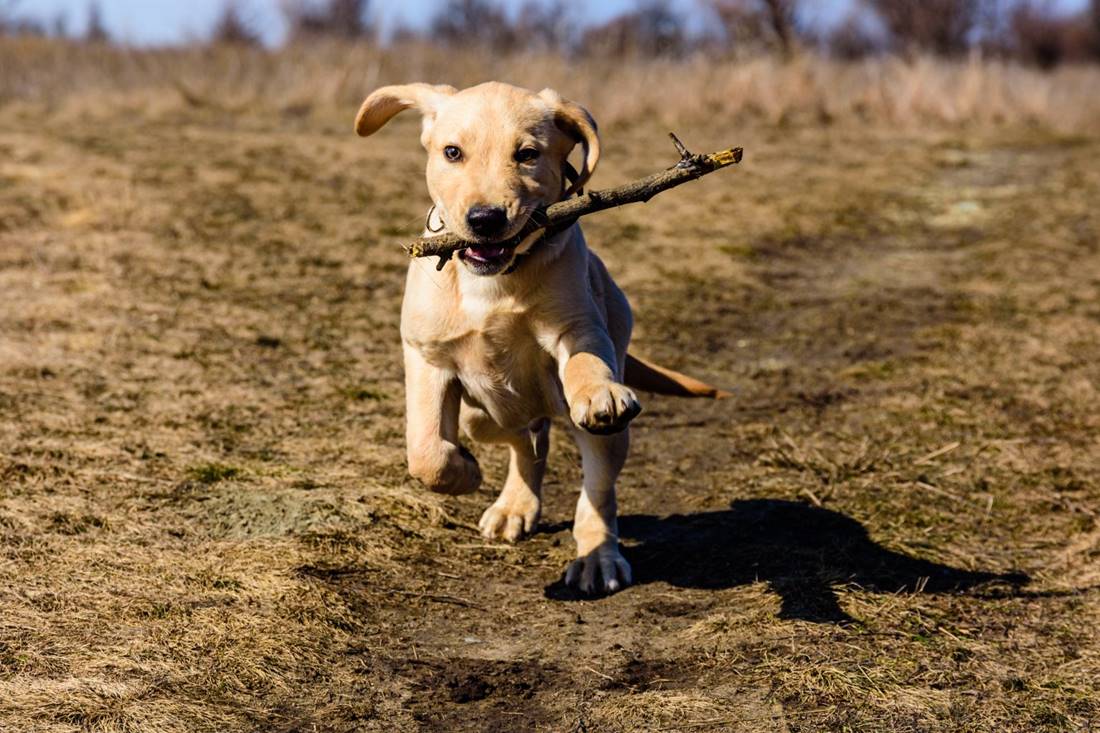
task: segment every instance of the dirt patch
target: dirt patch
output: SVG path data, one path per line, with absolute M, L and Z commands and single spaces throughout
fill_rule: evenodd
M 513 662 L 472 659 L 450 659 L 438 662 L 414 662 L 406 660 L 402 671 L 411 677 L 412 695 L 409 706 L 415 719 L 430 729 L 504 732 L 536 728 L 558 722 L 539 701 L 570 687 L 570 679 L 557 671 L 531 662 Z
M 0 160 L 5 218 L 0 230 L 0 729 L 36 731 L 392 731 L 396 730 L 727 731 L 1079 731 L 1100 721 L 1098 616 L 1100 373 L 1100 223 L 1096 141 L 951 132 L 925 136 L 855 127 L 767 128 L 679 130 L 699 150 L 740 143 L 750 152 L 741 168 L 641 206 L 593 217 L 585 232 L 636 307 L 636 352 L 734 390 L 736 398 L 716 404 L 646 397 L 620 488 L 621 534 L 637 585 L 610 598 L 582 598 L 562 587 L 580 467 L 576 448 L 554 430 L 542 530 L 519 546 L 484 542 L 474 526 L 504 474 L 505 454 L 475 446 L 488 481 L 477 495 L 450 499 L 427 495 L 405 475 L 398 311 L 406 260 L 397 244 L 417 231 L 426 207 L 415 120 L 397 122 L 384 141 L 357 141 L 342 118 L 245 115 L 232 126 L 216 113 L 184 112 L 173 123 L 105 111 L 80 134 L 62 113 L 33 117 L 5 108 L 0 145 L 18 160 Z M 598 180 L 610 184 L 667 163 L 662 127 L 610 125 Z

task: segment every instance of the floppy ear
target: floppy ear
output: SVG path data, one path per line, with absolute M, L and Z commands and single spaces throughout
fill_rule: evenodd
M 361 136 L 369 136 L 386 124 L 393 116 L 406 109 L 415 108 L 427 118 L 433 117 L 437 108 L 444 99 L 456 93 L 456 89 L 448 85 L 433 85 L 421 83 L 381 87 L 370 94 L 362 104 L 356 117 L 355 126 L 356 132 Z
M 553 89 L 545 89 L 538 95 L 544 100 L 549 103 L 554 111 L 554 119 L 556 126 L 583 146 L 584 154 L 584 162 L 578 177 L 566 191 L 565 198 L 582 189 L 591 177 L 600 158 L 600 143 L 596 123 L 588 111 L 576 103 L 564 99 Z

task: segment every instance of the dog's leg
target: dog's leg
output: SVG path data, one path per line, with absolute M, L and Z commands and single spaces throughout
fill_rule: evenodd
M 404 351 L 407 410 L 407 428 L 406 432 L 409 473 L 433 491 L 450 494 L 463 494 L 475 491 L 481 483 L 481 474 L 476 459 L 458 443 L 458 423 L 461 393 L 461 385 L 453 374 L 427 363 L 417 350 L 406 344 Z
M 634 393 L 618 380 L 622 370 L 609 334 L 600 328 L 590 327 L 582 332 L 563 335 L 559 347 L 559 374 L 572 422 L 592 434 L 605 435 L 621 431 L 642 410 Z
M 594 435 L 575 429 L 574 434 L 582 455 L 583 486 L 576 510 L 573 532 L 577 547 L 578 558 L 566 569 L 565 583 L 586 593 L 604 592 L 611 593 L 631 584 L 631 568 L 619 551 L 615 482 L 625 462 L 629 447 L 629 431 L 607 436 Z
M 537 524 L 541 509 L 541 489 L 549 446 L 549 420 L 543 420 L 536 429 L 516 432 L 503 430 L 482 410 L 463 405 L 462 424 L 464 431 L 477 442 L 505 443 L 509 446 L 510 458 L 508 475 L 502 490 L 495 502 L 486 509 L 478 523 L 484 537 L 514 542 L 531 533 Z

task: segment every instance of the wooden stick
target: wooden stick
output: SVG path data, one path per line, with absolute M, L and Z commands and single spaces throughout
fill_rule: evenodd
M 491 243 L 495 246 L 514 248 L 527 238 L 541 229 L 546 236 L 565 230 L 580 217 L 600 211 L 632 203 L 645 202 L 659 193 L 712 172 L 740 162 L 744 151 L 739 147 L 709 154 L 691 154 L 673 133 L 668 133 L 681 156 L 680 161 L 670 168 L 638 180 L 610 189 L 591 191 L 586 194 L 550 205 L 535 212 L 520 233 L 507 240 Z M 410 257 L 439 256 L 437 269 L 441 269 L 455 253 L 477 244 L 466 241 L 451 232 L 436 236 L 424 237 L 405 248 Z

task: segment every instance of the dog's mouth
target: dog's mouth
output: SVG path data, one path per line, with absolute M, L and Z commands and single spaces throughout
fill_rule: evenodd
M 460 251 L 458 256 L 471 270 L 480 275 L 489 275 L 498 273 L 502 270 L 511 262 L 514 248 L 499 244 L 477 244 Z
M 466 264 L 468 268 L 478 275 L 494 275 L 506 269 L 513 261 L 518 243 L 517 238 L 529 221 L 531 211 L 525 211 L 510 224 L 505 232 L 498 238 L 476 240 L 458 254 L 459 259 Z
M 470 231 L 463 232 L 463 237 L 467 239 L 468 245 L 456 252 L 457 259 L 476 275 L 487 276 L 498 274 L 508 269 L 516 259 L 526 253 L 530 248 L 527 229 L 531 223 L 538 208 L 537 204 L 529 204 L 521 209 L 518 215 L 513 218 L 504 232 L 492 237 L 481 237 Z

